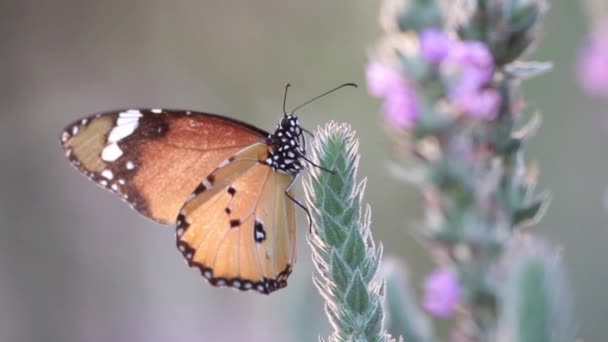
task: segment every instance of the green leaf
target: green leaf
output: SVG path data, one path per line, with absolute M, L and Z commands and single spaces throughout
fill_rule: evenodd
M 345 243 L 343 247 L 342 254 L 347 262 L 351 267 L 359 265 L 365 260 L 365 246 L 362 240 L 360 233 L 352 230 L 348 236 Z
M 353 278 L 351 283 L 347 290 L 346 295 L 346 303 L 350 310 L 358 314 L 364 314 L 369 308 L 370 304 L 370 300 L 366 285 L 363 281 L 360 273 L 356 271 Z
M 370 335 L 369 334 L 382 329 L 384 315 L 382 306 L 380 302 L 374 302 L 371 311 L 372 313 L 368 319 L 365 323 L 366 334 Z
M 548 72 L 553 68 L 553 63 L 549 62 L 527 61 L 516 61 L 509 64 L 504 67 L 505 72 L 509 77 L 523 80 L 533 78 Z
M 331 277 L 335 283 L 336 287 L 343 289 L 347 287 L 351 280 L 353 275 L 349 267 L 343 260 L 341 254 L 340 256 L 334 248 L 331 252 L 330 261 Z
M 509 32 L 514 33 L 528 30 L 534 26 L 538 20 L 541 15 L 540 8 L 534 3 L 532 2 L 517 9 L 517 13 L 515 13 L 511 16 L 509 26 Z
M 530 201 L 518 208 L 513 212 L 512 219 L 514 226 L 527 226 L 532 225 L 540 220 L 544 214 L 550 202 L 550 197 L 547 193 L 539 196 L 535 200 Z

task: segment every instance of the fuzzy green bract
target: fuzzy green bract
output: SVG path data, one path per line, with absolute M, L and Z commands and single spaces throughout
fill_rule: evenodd
M 549 341 L 563 342 L 576 340 L 570 313 L 572 305 L 569 294 L 571 290 L 565 276 L 561 256 L 546 242 L 539 238 L 531 236 L 521 236 L 511 240 L 501 262 L 500 275 L 504 280 L 499 288 L 503 303 L 499 317 L 497 338 L 499 342 L 514 341 L 520 342 Z
M 332 122 L 319 129 L 312 144 L 310 156 L 313 162 L 332 172 L 311 166 L 309 174 L 304 183 L 307 204 L 312 220 L 312 229 L 309 239 L 317 272 L 314 282 L 325 301 L 325 310 L 334 331 L 329 337 L 328 341 L 392 341 L 391 337 L 386 333 L 383 324 L 384 314 L 382 304 L 384 293 L 383 283 L 374 280 L 382 256 L 382 246 L 374 243 L 371 232 L 371 209 L 362 203 L 366 181 L 357 181 L 358 160 L 358 141 L 349 125 Z

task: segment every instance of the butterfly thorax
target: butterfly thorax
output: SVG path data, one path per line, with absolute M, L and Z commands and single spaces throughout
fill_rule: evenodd
M 275 132 L 269 135 L 270 148 L 269 155 L 266 161 L 274 170 L 295 176 L 303 169 L 303 165 L 300 159 L 306 153 L 304 149 L 300 144 L 303 138 L 303 132 L 296 117 L 292 115 L 285 115 L 281 121 L 277 126 Z

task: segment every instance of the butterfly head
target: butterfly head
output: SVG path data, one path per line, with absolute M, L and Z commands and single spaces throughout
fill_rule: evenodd
M 305 155 L 303 131 L 296 116 L 291 114 L 286 114 L 278 125 L 274 133 L 270 134 L 269 137 L 271 148 L 269 155 L 266 161 L 271 167 L 277 171 L 289 174 L 295 176 L 302 170 L 304 166 L 300 159 Z

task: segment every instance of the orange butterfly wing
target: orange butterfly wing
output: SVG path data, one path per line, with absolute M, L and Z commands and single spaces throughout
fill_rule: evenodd
M 208 176 L 193 193 L 180 212 L 177 223 L 177 246 L 191 266 L 197 266 L 205 278 L 213 285 L 234 287 L 243 290 L 255 290 L 266 294 L 286 286 L 286 280 L 290 273 L 295 260 L 295 204 L 285 195 L 293 180 L 293 176 L 275 171 L 262 161 L 266 160 L 268 153 L 267 145 L 259 143 L 241 151 L 230 158 Z
M 151 109 L 147 110 L 127 110 L 110 112 L 92 116 L 78 121 L 68 126 L 61 134 L 62 146 L 70 161 L 82 172 L 103 187 L 119 195 L 140 213 L 161 223 L 171 224 L 175 222 L 180 209 L 194 188 L 223 161 L 245 147 L 266 141 L 268 133 L 242 122 L 216 115 L 189 111 Z

